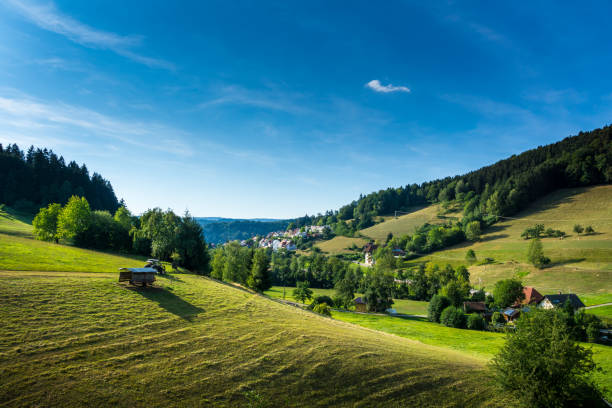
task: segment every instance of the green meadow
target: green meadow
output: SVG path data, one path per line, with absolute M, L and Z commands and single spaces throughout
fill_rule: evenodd
M 490 360 L 503 344 L 505 334 L 499 333 L 450 328 L 436 323 L 432 323 L 423 318 L 406 318 L 376 315 L 359 314 L 348 312 L 339 312 L 333 311 L 333 318 L 362 326 L 367 328 L 392 334 L 421 342 L 425 344 L 447 348 L 478 358 L 486 362 Z M 606 390 L 607 399 L 612 399 L 612 348 L 608 346 L 584 343 L 585 347 L 592 348 L 595 360 L 603 371 L 595 373 L 594 377 L 599 387 Z
M 506 406 L 512 403 L 499 398 L 489 380 L 490 376 L 484 359 L 470 354 L 419 342 L 327 318 L 290 306 L 279 304 L 259 295 L 194 275 L 179 274 L 158 279 L 153 289 L 130 288 L 116 282 L 117 275 L 102 273 L 0 272 L 0 318 L 4 325 L 0 333 L 0 405 L 8 407 L 35 406 L 210 406 L 221 407 L 252 406 L 362 406 L 470 406 L 477 407 Z

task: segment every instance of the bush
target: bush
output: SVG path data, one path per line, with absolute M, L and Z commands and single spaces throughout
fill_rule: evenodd
M 467 327 L 468 329 L 477 330 L 484 330 L 486 326 L 486 323 L 484 318 L 479 314 L 470 314 L 467 320 Z
M 313 309 L 314 312 L 325 316 L 331 317 L 331 308 L 325 303 L 318 303 Z
M 323 295 L 321 296 L 316 296 L 308 307 L 308 308 L 312 310 L 318 305 L 324 303 L 331 307 L 334 307 L 335 303 L 329 296 Z
M 494 312 L 492 315 L 491 319 L 491 323 L 494 324 L 499 323 L 503 323 L 506 321 L 500 312 Z
M 466 319 L 463 310 L 460 309 L 453 306 L 449 306 L 443 310 L 440 316 L 440 323 L 448 327 L 461 328 L 465 328 Z
M 524 314 L 518 319 L 515 331 L 508 336 L 505 344 L 492 361 L 492 367 L 498 384 L 503 391 L 513 396 L 525 406 L 532 407 L 595 407 L 604 406 L 600 392 L 595 388 L 589 375 L 596 369 L 592 351 L 579 345 L 569 335 L 565 317 L 556 310 L 533 309 L 530 313 Z
M 447 297 L 439 295 L 434 295 L 431 299 L 428 306 L 428 317 L 430 321 L 435 322 L 440 322 L 440 318 L 442 311 L 451 305 L 451 301 Z

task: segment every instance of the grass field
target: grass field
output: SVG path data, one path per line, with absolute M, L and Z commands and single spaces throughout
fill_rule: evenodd
M 369 241 L 363 238 L 356 238 L 340 236 L 337 236 L 329 240 L 318 243 L 315 246 L 321 249 L 325 253 L 329 255 L 336 255 L 345 253 L 349 253 L 354 252 L 349 249 L 352 245 L 356 245 L 359 249 L 359 252 L 361 252 L 361 248 Z
M 394 299 L 394 303 L 392 307 L 399 313 L 403 314 L 426 315 L 427 313 L 428 302 L 403 299 Z M 279 286 L 274 286 L 263 293 L 266 295 L 275 298 L 282 299 L 283 287 Z M 325 295 L 333 298 L 335 294 L 335 289 L 324 289 L 312 288 L 313 293 L 313 297 Z M 296 287 L 285 287 L 286 290 L 285 295 L 286 300 L 297 302 L 297 300 L 292 296 L 292 292 Z M 361 294 L 357 294 L 354 296 L 361 296 Z
M 135 256 L 124 256 L 83 249 L 70 246 L 35 240 L 32 235 L 32 226 L 26 222 L 31 222 L 31 217 L 10 211 L 2 210 L 0 214 L 0 270 L 56 271 L 116 272 L 121 267 L 142 267 L 146 258 Z
M 390 231 L 395 236 L 414 233 L 416 229 L 426 223 L 432 224 L 445 222 L 446 220 L 436 217 L 440 210 L 439 205 L 432 205 L 424 208 L 422 207 L 415 208 L 414 211 L 408 214 L 399 216 L 398 218 L 392 217 L 386 218 L 385 222 L 373 226 L 359 231 L 363 235 L 379 241 L 384 241 Z
M 498 263 L 491 265 L 470 267 L 473 284 L 481 283 L 490 290 L 496 280 L 511 276 L 518 271 L 529 271 L 523 283 L 536 287 L 541 292 L 555 293 L 559 290 L 588 295 L 605 296 L 612 293 L 612 185 L 559 190 L 534 203 L 529 209 L 515 216 L 516 220 L 509 220 L 496 224 L 484 233 L 480 242 L 462 244 L 419 259 L 418 261 L 431 260 L 437 263 L 465 264 L 465 254 L 468 249 L 473 249 L 479 259 L 492 258 Z M 552 259 L 552 266 L 539 271 L 527 264 L 526 255 L 529 242 L 519 236 L 524 229 L 537 223 L 541 223 L 548 227 L 565 231 L 569 236 L 564 239 L 546 238 L 542 239 L 545 255 Z M 579 236 L 573 232 L 573 224 L 592 225 L 597 234 L 587 236 Z
M 276 303 L 263 297 L 197 276 L 183 274 L 159 279 L 155 289 L 131 289 L 116 283 L 116 274 L 29 272 L 0 272 L 0 318 L 3 324 L 0 337 L 0 405 L 9 407 L 34 406 L 214 406 L 218 407 L 259 406 L 509 406 L 490 386 L 484 359 L 370 330 Z M 256 398 L 262 405 L 248 404 Z
M 465 353 L 488 362 L 504 343 L 504 334 L 498 333 L 449 328 L 438 324 L 429 322 L 422 318 L 404 318 L 385 316 L 360 314 L 344 312 L 333 312 L 333 318 L 360 325 L 364 327 L 389 333 L 415 340 L 431 345 L 446 347 Z M 612 347 L 595 344 L 586 344 L 586 347 L 592 347 L 595 360 L 604 371 L 596 373 L 594 377 L 599 387 L 607 389 L 606 396 L 608 400 L 612 399 Z

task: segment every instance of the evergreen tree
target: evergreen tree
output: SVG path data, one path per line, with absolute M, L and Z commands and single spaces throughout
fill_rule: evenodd
M 270 259 L 266 250 L 264 249 L 257 249 L 254 253 L 252 263 L 251 272 L 247 280 L 247 286 L 259 292 L 263 292 L 271 287 L 271 285 L 269 273 Z
M 531 240 L 528 250 L 527 257 L 528 261 L 538 268 L 542 268 L 546 265 L 550 263 L 550 259 L 544 256 L 542 243 L 539 237 Z

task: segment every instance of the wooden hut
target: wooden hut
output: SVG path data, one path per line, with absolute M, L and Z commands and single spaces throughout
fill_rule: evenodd
M 356 297 L 358 298 L 354 299 L 355 309 L 357 312 L 367 312 L 367 304 L 365 300 L 361 297 Z
M 151 285 L 155 280 L 155 276 L 158 272 L 154 269 L 149 267 L 143 268 L 120 268 L 119 282 L 122 282 L 126 281 L 133 285 L 140 284 L 144 287 L 148 284 Z

